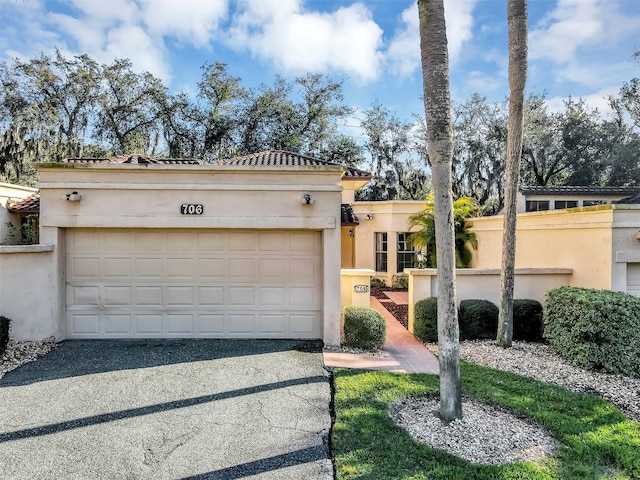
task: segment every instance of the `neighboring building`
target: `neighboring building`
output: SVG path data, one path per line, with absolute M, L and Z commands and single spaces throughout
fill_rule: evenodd
M 610 204 L 633 195 L 640 194 L 640 187 L 605 187 L 583 186 L 524 186 L 519 189 L 517 200 L 517 213 L 530 212 L 594 206 Z

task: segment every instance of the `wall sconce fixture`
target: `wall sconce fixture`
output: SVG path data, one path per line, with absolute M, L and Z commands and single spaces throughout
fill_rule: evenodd
M 306 205 L 310 205 L 314 204 L 315 200 L 311 194 L 303 194 L 301 198 L 301 204 Z
M 418 268 L 424 268 L 425 255 L 422 249 L 419 249 L 416 253 L 416 257 L 418 264 Z
M 348 231 L 349 237 L 353 238 L 354 236 L 354 231 L 351 227 Z
M 80 202 L 82 197 L 77 191 L 73 191 L 72 193 L 66 194 L 66 200 L 70 202 Z
M 371 214 L 367 214 L 366 217 L 369 220 L 371 220 L 375 217 Z

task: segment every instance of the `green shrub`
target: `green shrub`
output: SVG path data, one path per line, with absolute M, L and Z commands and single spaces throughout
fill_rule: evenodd
M 406 273 L 400 273 L 402 274 L 393 275 L 392 279 L 391 288 L 394 290 L 408 290 L 409 278 Z
M 386 288 L 386 284 L 385 284 L 384 280 L 383 280 L 379 278 L 373 277 L 371 280 L 370 284 L 371 288 Z
M 460 302 L 459 315 L 460 339 L 463 340 L 486 339 L 495 339 L 497 335 L 498 315 L 498 306 L 487 300 L 473 300 L 463 300 Z
M 569 362 L 582 368 L 632 376 L 640 379 L 640 299 L 623 293 L 573 287 L 562 287 L 548 291 L 544 314 L 544 335 L 555 351 Z
M 543 307 L 539 301 L 528 299 L 515 299 L 513 306 L 513 339 L 518 340 L 533 341 L 537 341 L 541 340 L 542 336 Z
M 344 340 L 346 346 L 367 349 L 381 348 L 384 343 L 386 335 L 386 322 L 382 314 L 372 308 L 351 305 L 345 306 L 344 317 Z
M 413 333 L 416 339 L 424 343 L 425 342 L 435 343 L 438 339 L 437 326 L 437 298 L 431 297 L 416 302 L 414 309 L 414 331 Z
M 9 339 L 10 319 L 0 315 L 0 358 L 4 354 Z
M 22 218 L 20 228 L 18 228 L 11 222 L 6 222 L 5 224 L 8 232 L 6 241 L 5 243 L 9 245 L 30 245 L 39 243 L 39 215 L 35 214 L 29 214 Z

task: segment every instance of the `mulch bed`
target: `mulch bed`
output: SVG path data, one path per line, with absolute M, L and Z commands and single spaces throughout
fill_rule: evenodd
M 387 288 L 372 287 L 370 290 L 370 295 L 380 300 L 387 300 L 386 302 L 382 301 L 381 302 L 384 307 L 404 326 L 404 328 L 408 329 L 408 305 L 398 305 L 391 301 L 388 296 L 383 293 L 386 289 L 388 291 L 391 289 Z

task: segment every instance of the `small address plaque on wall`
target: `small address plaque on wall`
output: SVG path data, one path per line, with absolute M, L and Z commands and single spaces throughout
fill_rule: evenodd
M 354 288 L 354 292 L 359 293 L 365 293 L 369 291 L 369 286 L 367 285 L 355 285 Z
M 186 215 L 202 215 L 204 210 L 204 208 L 202 204 L 182 204 L 181 207 L 181 214 Z

